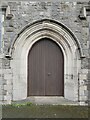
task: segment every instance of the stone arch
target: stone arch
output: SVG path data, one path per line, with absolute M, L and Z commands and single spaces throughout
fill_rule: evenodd
M 69 29 L 71 28 L 69 28 L 65 25 L 62 23 L 55 20 L 47 19 L 41 19 L 43 20 L 36 21 L 32 23 L 27 24 L 27 25 L 20 29 L 18 33 L 12 42 L 8 50 L 10 57 L 14 48 L 14 45 L 18 38 L 25 30 L 29 29 L 30 26 L 30 28 L 33 27 L 34 24 L 34 26 L 38 24 L 44 24 L 42 23 L 46 21 L 50 23 L 56 24 L 60 27 L 64 29 L 73 39 L 77 45 L 80 53 L 80 57 L 84 57 L 84 55 L 81 45 L 79 41 L 72 31 Z M 49 30 L 49 29 L 48 28 L 48 30 Z
M 79 90 L 78 81 L 78 73 L 80 69 L 80 61 L 78 58 L 83 55 L 81 50 L 80 45 L 78 41 L 74 35 L 67 27 L 62 24 L 52 20 L 45 20 L 38 21 L 30 25 L 28 25 L 22 30 L 18 36 L 14 41 L 11 47 L 10 52 L 12 55 L 13 60 L 11 62 L 11 67 L 13 71 L 13 100 L 19 100 L 27 98 L 27 60 L 28 53 L 34 43 L 41 39 L 46 37 L 49 38 L 54 41 L 59 45 L 63 52 L 64 58 L 64 94 L 65 98 L 70 100 L 77 101 L 78 101 L 78 95 L 79 97 L 78 88 Z M 14 48 L 13 50 L 12 52 L 12 48 Z M 79 63 L 79 68 L 78 66 Z

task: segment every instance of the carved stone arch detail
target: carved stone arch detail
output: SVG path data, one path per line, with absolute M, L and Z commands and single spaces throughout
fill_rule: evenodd
M 39 20 L 32 23 L 27 24 L 27 25 L 22 28 L 21 27 L 21 31 L 20 29 L 19 32 L 16 36 L 11 44 L 10 48 L 9 49 L 9 54 L 11 55 L 12 52 L 14 48 L 14 45 L 17 40 L 27 29 L 32 28 L 34 27 L 32 26 L 42 25 L 44 29 L 45 24 L 50 23 L 54 25 L 60 27 L 58 28 L 62 28 L 65 32 L 66 30 L 66 34 L 67 33 L 71 36 L 78 48 L 80 53 L 80 57 L 84 57 L 83 51 L 79 41 L 77 37 L 75 35 L 70 29 L 71 28 L 69 28 L 65 25 L 62 23 L 55 20 L 47 19 L 41 19 L 43 20 Z M 41 30 L 43 29 L 38 29 Z M 52 30 L 53 32 L 53 29 Z

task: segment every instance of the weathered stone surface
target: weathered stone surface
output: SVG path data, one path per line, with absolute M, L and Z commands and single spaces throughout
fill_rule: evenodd
M 0 95 L 0 100 L 3 99 L 10 102 L 12 99 L 12 97 L 11 97 L 13 93 L 12 91 L 13 79 L 14 79 L 13 74 L 13 69 L 11 69 L 11 63 L 10 59 L 5 58 L 5 55 L 11 51 L 8 50 L 12 50 L 10 48 L 17 36 L 19 36 L 20 31 L 27 25 L 39 20 L 45 19 L 49 19 L 57 21 L 67 26 L 77 38 L 80 45 L 77 49 L 81 49 L 82 53 L 84 56 L 85 57 L 79 56 L 78 58 L 80 61 L 77 66 L 73 68 L 72 74 L 69 74 L 69 73 L 64 77 L 70 80 L 75 81 L 75 85 L 76 87 L 79 83 L 78 89 L 80 90 L 80 100 L 83 101 L 87 100 L 88 93 L 87 88 L 88 80 L 90 79 L 90 75 L 88 70 L 90 69 L 90 38 L 90 19 L 88 15 L 86 18 L 81 20 L 80 17 L 79 18 L 81 8 L 85 5 L 87 6 L 88 4 L 88 2 L 81 2 L 83 1 L 77 2 L 73 1 L 69 2 L 52 1 L 46 0 L 48 1 L 6 1 L 2 4 L 9 5 L 10 7 L 10 11 L 13 16 L 11 19 L 7 19 L 5 15 L 4 20 L 2 23 L 2 28 L 0 28 L 1 31 L 3 31 L 2 36 L 0 49 L 3 53 L 3 56 L 0 54 L 2 57 L 0 57 L 0 88 L 3 92 L 2 91 L 3 95 L 2 98 Z M 78 84 L 76 80 L 76 79 L 78 78 L 79 79 Z M 80 70 L 78 72 L 77 69 L 79 66 Z M 19 74 L 15 76 L 19 78 Z M 13 46 L 13 50 L 13 52 L 15 48 Z M 12 61 L 13 59 L 14 55 L 13 57 L 12 55 Z M 76 93 L 77 95 L 78 97 L 78 93 Z M 69 83 L 64 83 L 66 84 L 70 83 L 68 82 Z M 80 74 L 80 75 L 77 74 L 81 73 Z M 73 74 L 74 72 L 74 76 Z

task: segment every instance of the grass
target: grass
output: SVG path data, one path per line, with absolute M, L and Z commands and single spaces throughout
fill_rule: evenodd
M 3 118 L 88 118 L 88 107 L 86 106 L 74 106 L 66 105 L 68 106 L 64 105 L 66 106 L 62 105 L 36 105 L 28 102 L 28 103 L 23 104 L 19 104 L 3 105 L 2 108 L 2 114 Z

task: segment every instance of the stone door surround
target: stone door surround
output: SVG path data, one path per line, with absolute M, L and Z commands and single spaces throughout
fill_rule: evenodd
M 75 36 L 71 31 L 71 30 L 61 23 L 57 21 L 46 19 L 42 19 L 44 20 L 37 21 L 24 27 L 23 30 L 22 29 L 13 43 L 10 50 L 10 54 L 11 54 L 13 59 L 11 61 L 11 67 L 13 71 L 13 100 L 19 100 L 26 99 L 27 97 L 27 72 L 28 68 L 27 63 L 28 62 L 27 59 L 29 51 L 34 43 L 38 41 L 43 38 L 48 38 L 52 40 L 58 44 L 62 51 L 64 56 L 64 97 L 69 100 L 76 101 L 78 101 L 78 95 L 79 97 L 78 88 L 79 90 L 78 81 L 78 74 L 80 69 L 81 63 L 80 57 L 83 56 L 81 48 L 78 40 Z

